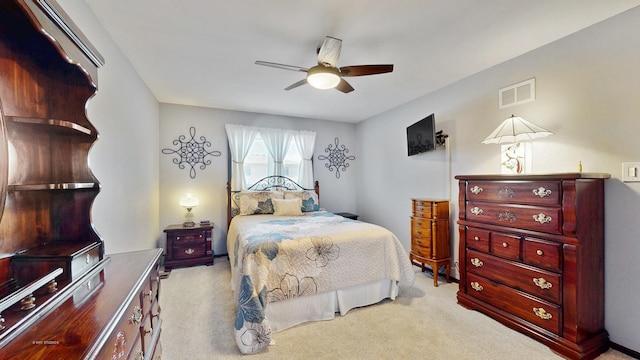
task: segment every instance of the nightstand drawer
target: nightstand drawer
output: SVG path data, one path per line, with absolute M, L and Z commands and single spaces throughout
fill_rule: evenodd
M 202 257 L 206 255 L 205 244 L 204 243 L 200 244 L 194 244 L 189 246 L 173 247 L 173 255 L 175 259 L 179 259 L 198 258 Z
M 205 241 L 205 232 L 203 231 L 199 232 L 195 232 L 184 232 L 174 233 L 169 235 L 172 239 L 174 245 L 181 244 L 197 243 L 201 243 Z

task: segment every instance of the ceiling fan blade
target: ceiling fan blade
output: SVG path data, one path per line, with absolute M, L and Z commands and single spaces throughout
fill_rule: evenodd
M 393 64 L 386 64 L 384 65 L 366 65 L 346 66 L 340 68 L 341 76 L 345 77 L 354 76 L 359 76 L 372 75 L 393 72 Z
M 270 62 L 262 61 L 256 61 L 255 64 L 260 65 L 277 68 L 287 70 L 306 72 L 308 71 L 308 68 L 305 68 L 297 66 L 282 64 Z
M 318 51 L 318 64 L 324 65 L 326 66 L 337 67 L 338 60 L 340 56 L 341 50 L 342 40 L 328 36 L 327 35 Z
M 284 89 L 286 90 L 290 90 L 303 85 L 307 83 L 307 82 L 306 78 L 305 78 L 291 85 Z
M 342 78 L 340 82 L 336 87 L 336 89 L 344 93 L 348 93 L 354 90 L 354 89 L 348 82 L 343 79 Z

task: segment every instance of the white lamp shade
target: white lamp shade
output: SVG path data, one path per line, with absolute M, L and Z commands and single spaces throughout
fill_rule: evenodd
M 199 205 L 199 200 L 191 194 L 187 194 L 180 199 L 179 205 L 186 208 L 191 208 L 195 207 Z
M 512 116 L 503 122 L 486 138 L 481 142 L 484 144 L 493 144 L 516 143 L 528 141 L 552 135 L 553 133 L 547 130 L 529 122 L 523 118 L 511 115 Z
M 307 73 L 307 79 L 308 84 L 315 88 L 320 89 L 328 89 L 335 88 L 339 84 L 341 79 L 338 72 L 336 68 L 331 67 L 327 67 L 318 65 L 311 68 Z

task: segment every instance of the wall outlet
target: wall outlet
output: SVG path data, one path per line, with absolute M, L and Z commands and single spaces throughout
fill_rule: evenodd
M 640 182 L 640 162 L 622 162 L 622 182 Z

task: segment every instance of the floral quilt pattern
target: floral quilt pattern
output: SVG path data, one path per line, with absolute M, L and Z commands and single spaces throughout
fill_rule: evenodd
M 397 280 L 400 285 L 411 285 L 415 276 L 403 247 L 392 233 L 382 227 L 341 217 L 325 211 L 317 211 L 294 217 L 277 217 L 266 215 L 241 216 L 232 222 L 228 236 L 228 242 L 232 267 L 232 285 L 236 298 L 235 336 L 240 352 L 247 354 L 258 352 L 271 343 L 271 329 L 265 314 L 266 307 L 271 303 L 384 279 Z

